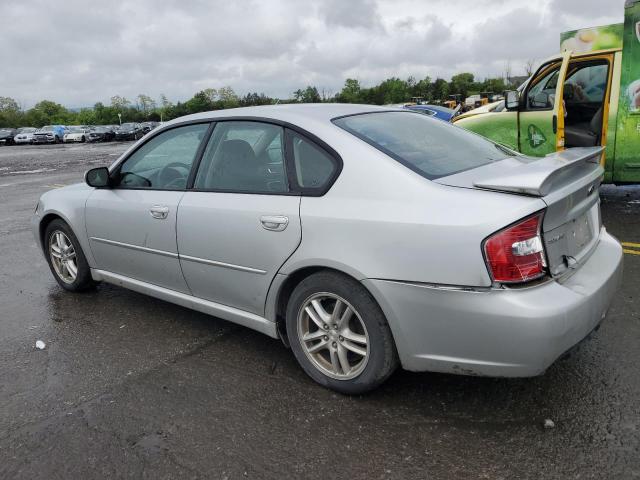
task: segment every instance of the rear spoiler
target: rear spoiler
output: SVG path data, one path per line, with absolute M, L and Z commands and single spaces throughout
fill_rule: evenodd
M 487 172 L 487 177 L 475 179 L 472 184 L 478 188 L 523 194 L 541 197 L 545 196 L 550 192 L 554 180 L 562 173 L 587 163 L 598 164 L 605 147 L 577 147 L 553 153 L 541 158 L 521 157 L 514 157 L 494 165 L 500 165 L 502 170 Z

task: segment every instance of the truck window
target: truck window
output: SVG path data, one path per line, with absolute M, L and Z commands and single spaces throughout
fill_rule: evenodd
M 589 147 L 601 144 L 605 103 L 605 94 L 607 89 L 609 68 L 609 63 L 605 60 L 595 60 L 597 61 L 579 62 L 571 63 L 564 82 L 563 97 L 565 108 L 565 147 Z
M 560 64 L 558 64 L 544 74 L 540 77 L 534 80 L 535 83 L 528 89 L 526 97 L 526 110 L 548 110 L 554 108 L 555 95 L 558 79 Z

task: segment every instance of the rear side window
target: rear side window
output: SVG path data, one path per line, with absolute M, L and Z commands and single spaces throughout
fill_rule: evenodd
M 287 193 L 288 189 L 283 151 L 284 131 L 282 127 L 266 123 L 250 121 L 225 121 L 217 124 L 205 151 L 195 181 L 195 189 L 249 193 Z
M 428 179 L 433 179 L 454 174 L 513 156 L 515 153 L 480 136 L 442 121 L 430 118 L 424 115 L 413 112 L 382 112 L 353 115 L 334 119 L 333 123 L 366 142 Z
M 337 165 L 331 156 L 318 146 L 301 136 L 292 132 L 290 135 L 294 161 L 296 181 L 299 187 L 303 189 L 322 190 L 332 179 L 336 171 Z

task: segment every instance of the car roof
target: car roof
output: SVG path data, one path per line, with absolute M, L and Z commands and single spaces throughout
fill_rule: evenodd
M 370 105 L 329 103 L 331 104 L 284 104 L 237 108 L 205 112 L 180 117 L 165 123 L 163 127 L 169 126 L 178 123 L 201 120 L 215 120 L 216 118 L 247 117 L 270 119 L 294 124 L 303 128 L 312 126 L 319 123 L 326 124 L 333 118 L 361 113 L 380 112 L 393 110 L 398 111 L 404 111 L 400 108 L 384 107 Z

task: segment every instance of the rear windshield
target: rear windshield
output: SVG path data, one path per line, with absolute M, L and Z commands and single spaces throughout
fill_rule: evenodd
M 373 146 L 428 179 L 434 179 L 474 168 L 515 155 L 515 153 L 482 137 L 450 124 L 415 112 L 391 112 L 384 112 L 353 115 L 334 119 L 333 123 Z

